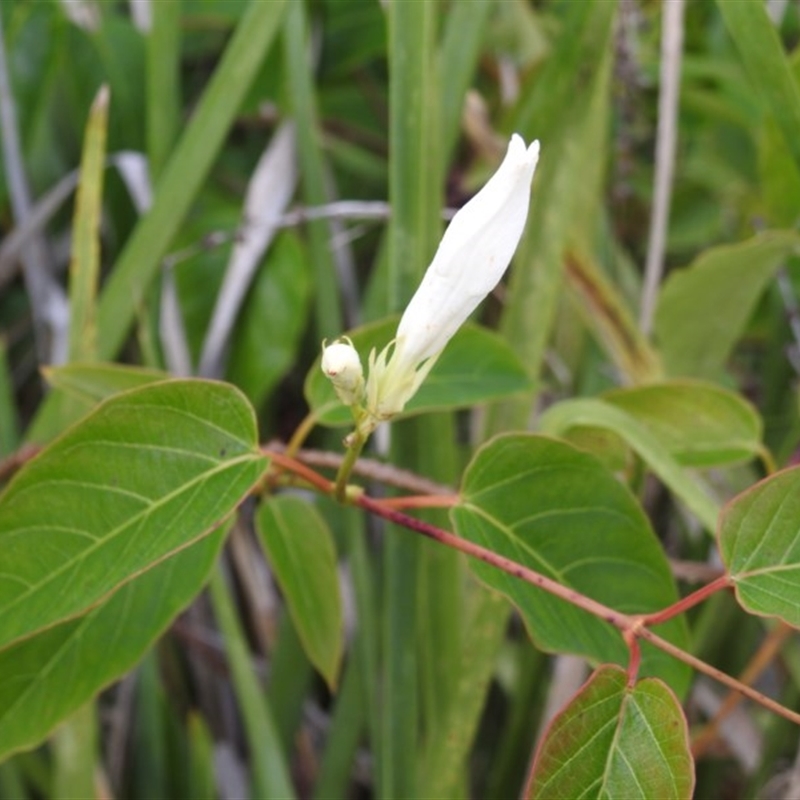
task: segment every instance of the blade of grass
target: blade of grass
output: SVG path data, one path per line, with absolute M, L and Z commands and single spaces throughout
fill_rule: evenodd
M 593 96 L 603 102 L 607 71 L 592 81 L 608 49 L 616 3 L 574 3 L 566 5 L 567 15 L 557 46 L 515 114 L 513 127 L 528 139 L 541 138 L 543 156 L 534 186 L 531 210 L 525 237 L 518 252 L 501 327 L 502 334 L 522 356 L 534 376 L 538 376 L 544 356 L 545 346 L 559 298 L 563 249 L 566 243 L 571 204 L 578 203 L 577 195 L 585 191 L 585 166 L 582 162 L 565 175 L 565 156 L 596 158 L 596 152 L 588 146 L 595 131 L 591 113 Z M 474 738 L 509 616 L 509 606 L 482 587 L 475 587 L 472 594 L 473 608 L 462 652 L 462 663 L 471 665 L 460 673 L 445 735 L 432 742 L 428 755 L 426 774 L 431 779 L 431 789 L 447 796 L 455 791 L 458 773 Z M 485 430 L 489 435 L 516 427 L 526 427 L 531 399 L 490 411 Z M 585 76 L 576 97 L 577 75 Z
M 280 23 L 285 0 L 266 2 L 253 0 L 242 17 L 194 114 L 168 162 L 160 179 L 152 208 L 139 222 L 127 242 L 101 295 L 98 311 L 99 356 L 106 361 L 112 359 L 124 341 L 137 309 L 144 301 L 147 287 L 156 274 L 161 260 L 207 175 L 244 97 L 264 60 Z
M 321 150 L 318 118 L 304 3 L 294 1 L 287 11 L 284 26 L 285 58 L 287 89 L 292 115 L 296 123 L 299 157 L 301 169 L 303 199 L 307 206 L 322 206 L 330 200 L 325 184 L 325 167 Z M 331 251 L 329 222 L 322 220 L 308 221 L 307 226 L 315 271 L 314 275 L 316 320 L 317 338 L 334 337 L 342 332 L 342 317 L 335 263 Z
M 95 361 L 97 350 L 96 305 L 100 263 L 100 249 L 99 236 L 102 207 L 102 200 L 109 101 L 109 88 L 103 85 L 97 94 L 89 112 L 83 149 L 72 230 L 72 244 L 69 277 L 70 320 L 69 325 L 69 349 L 68 356 L 70 361 Z
M 769 17 L 766 6 L 759 2 L 729 2 L 718 0 L 717 5 L 727 28 L 739 51 L 754 88 L 772 112 L 796 162 L 800 166 L 800 89 L 795 81 L 778 34 Z
M 468 3 L 457 3 L 452 5 L 447 15 L 438 57 L 440 89 L 440 105 L 442 144 L 441 156 L 444 164 L 448 162 L 458 137 L 465 95 L 470 86 L 480 53 L 480 48 L 494 0 L 473 0 Z
M 20 439 L 19 426 L 14 399 L 14 389 L 11 368 L 8 358 L 8 352 L 5 340 L 0 337 L 0 459 L 11 454 L 17 448 Z
M 164 690 L 161 684 L 158 659 L 155 649 L 151 649 L 143 659 L 136 673 L 135 706 L 133 729 L 131 736 L 131 750 L 134 762 L 130 777 L 132 794 L 137 797 L 166 797 L 170 788 L 168 784 L 169 760 L 167 744 L 167 733 L 165 727 Z
M 501 324 L 501 332 L 527 367 L 534 381 L 539 378 L 548 339 L 560 299 L 563 276 L 563 256 L 568 240 L 576 235 L 576 224 L 585 226 L 591 223 L 586 217 L 587 205 L 596 199 L 594 181 L 588 183 L 587 175 L 594 176 L 598 163 L 598 141 L 604 141 L 610 70 L 611 35 L 616 3 L 611 3 L 576 4 L 585 7 L 574 31 L 561 37 L 566 43 L 563 59 L 557 51 L 548 63 L 557 65 L 542 75 L 552 82 L 553 93 L 562 97 L 554 119 L 548 119 L 545 112 L 553 110 L 554 99 L 543 89 L 537 93 L 539 114 L 530 102 L 519 115 L 518 126 L 527 125 L 528 138 L 542 137 L 542 158 L 537 171 L 526 232 L 517 253 Z M 502 412 L 491 415 L 489 429 L 493 432 L 503 429 L 526 427 L 531 406 L 530 398 L 504 405 Z M 573 71 L 566 82 L 563 69 L 573 66 L 573 39 L 586 45 L 576 71 L 586 77 L 576 92 Z
M 389 9 L 390 131 L 389 187 L 392 218 L 388 233 L 389 247 L 388 314 L 404 308 L 420 281 L 435 244 L 439 193 L 438 113 L 433 64 L 436 8 L 434 3 L 393 3 Z M 377 795 L 387 800 L 417 796 L 419 711 L 418 612 L 421 543 L 390 526 L 384 544 L 384 593 L 382 699 Z M 393 426 L 392 462 L 401 467 L 419 468 L 426 450 L 420 422 L 412 420 Z
M 95 782 L 95 774 L 97 750 L 97 725 L 95 703 L 91 701 L 83 706 L 58 728 L 53 738 L 54 771 L 52 793 L 52 797 L 96 797 Z
M 360 660 L 355 658 L 348 663 L 336 701 L 317 780 L 313 796 L 317 800 L 340 797 L 347 797 L 349 793 L 350 777 L 356 752 L 362 735 L 366 716 L 365 700 L 361 687 L 365 679 Z
M 150 4 L 152 16 L 152 26 L 147 38 L 146 59 L 146 95 L 147 149 L 151 178 L 156 182 L 162 173 L 180 130 L 181 101 L 180 81 L 181 30 L 180 25 L 182 4 L 180 0 L 172 0 L 172 2 L 154 2 Z
M 237 697 L 252 756 L 252 796 L 265 800 L 282 800 L 295 797 L 286 760 L 270 707 L 254 673 L 249 651 L 220 565 L 212 573 L 209 586 L 214 612 L 226 646 L 234 691 Z

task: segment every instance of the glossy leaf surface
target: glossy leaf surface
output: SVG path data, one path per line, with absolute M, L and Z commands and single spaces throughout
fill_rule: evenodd
M 335 687 L 344 646 L 344 631 L 335 550 L 332 536 L 327 524 L 313 506 L 297 497 L 285 495 L 271 498 L 260 506 L 256 519 L 257 529 L 299 635 L 309 659 L 325 678 L 330 687 Z
M 175 380 L 135 390 L 109 399 L 24 467 L 0 499 L 0 548 L 3 558 L 0 580 L 0 647 L 75 616 L 109 596 L 125 583 L 215 529 L 232 511 L 262 473 L 267 463 L 257 450 L 257 432 L 252 409 L 238 389 L 222 383 Z
M 526 797 L 538 800 L 584 798 L 632 798 L 670 800 L 688 800 L 693 795 L 694 775 L 686 721 L 676 697 L 668 687 L 657 679 L 646 679 L 629 688 L 625 672 L 617 667 L 604 666 L 597 670 L 564 710 L 559 713 L 549 727 L 537 753 L 532 780 Z
M 516 561 L 617 610 L 629 613 L 654 611 L 675 602 L 677 594 L 666 559 L 644 515 L 631 494 L 595 458 L 559 441 L 532 435 L 499 436 L 480 449 L 465 473 L 459 505 L 450 512 L 459 535 Z M 518 606 L 535 645 L 548 651 L 577 653 L 591 660 L 627 663 L 627 650 L 618 632 L 604 621 L 533 586 L 483 563 L 471 562 L 472 568 L 485 583 L 509 597 Z M 662 676 L 680 692 L 687 686 L 688 669 L 661 653 L 643 646 L 643 674 Z M 682 619 L 675 619 L 660 629 L 673 642 L 686 644 L 686 630 Z
M 760 482 L 735 498 L 723 511 L 719 535 L 720 552 L 735 587 L 737 599 L 749 612 L 765 616 L 776 616 L 795 627 L 800 627 L 800 468 L 791 468 L 778 473 Z
M 465 407 L 502 398 L 530 388 L 530 382 L 524 369 L 510 347 L 496 335 L 475 325 L 467 324 L 460 329 L 448 344 L 429 375 L 398 419 L 426 411 L 443 410 Z M 320 369 L 320 358 L 317 359 L 306 377 L 305 395 L 313 411 L 318 412 L 320 424 L 333 426 L 346 425 L 352 422 L 351 411 L 338 400 L 329 381 Z M 361 357 L 366 376 L 368 356 L 373 347 L 380 350 L 392 340 L 396 333 L 397 319 L 392 318 L 354 330 L 348 334 Z

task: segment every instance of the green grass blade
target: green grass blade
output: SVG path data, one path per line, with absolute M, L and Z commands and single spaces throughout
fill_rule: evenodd
M 253 777 L 252 796 L 265 800 L 275 799 L 284 800 L 295 797 L 286 760 L 274 720 L 265 696 L 256 678 L 244 634 L 239 621 L 224 577 L 219 568 L 212 573 L 210 589 L 214 612 L 225 642 L 234 690 L 237 697 L 251 751 L 255 755 L 252 759 Z
M 440 107 L 443 163 L 447 163 L 458 137 L 465 95 L 471 83 L 480 52 L 480 47 L 495 0 L 473 0 L 467 3 L 456 3 L 451 6 L 447 15 L 439 55 Z
M 725 0 L 718 0 L 717 5 L 727 28 L 740 53 L 755 89 L 772 112 L 796 162 L 800 166 L 800 91 L 792 73 L 777 32 L 769 17 L 766 5 L 755 0 L 747 0 L 743 2 L 729 2 Z
M 400 311 L 418 286 L 434 248 L 439 226 L 437 216 L 441 182 L 439 178 L 437 93 L 434 79 L 435 3 L 392 3 L 389 16 L 390 92 L 390 149 L 389 178 L 392 219 L 389 232 L 388 312 Z M 385 687 L 382 705 L 377 794 L 386 800 L 417 796 L 418 702 L 419 687 L 418 634 L 417 626 L 421 541 L 390 525 L 385 541 L 384 564 L 383 674 L 381 684 Z M 416 420 L 394 425 L 393 461 L 399 466 L 415 469 L 421 462 L 422 429 Z
M 221 147 L 241 102 L 265 58 L 279 26 L 285 0 L 266 2 L 253 0 L 241 20 L 192 118 L 166 166 L 159 182 L 153 206 L 137 225 L 115 265 L 114 270 L 101 295 L 98 313 L 99 354 L 102 359 L 111 360 L 122 344 L 138 307 L 143 303 L 147 287 L 156 275 L 160 261 L 181 224 Z
M 325 186 L 325 167 L 320 146 L 320 131 L 317 116 L 315 90 L 309 55 L 311 51 L 309 44 L 304 2 L 292 2 L 287 12 L 284 25 L 285 59 L 288 92 L 292 116 L 295 120 L 301 169 L 303 198 L 306 204 L 312 206 L 326 204 L 329 199 Z M 315 220 L 307 223 L 314 272 L 316 331 L 319 338 L 339 336 L 343 326 L 336 269 L 331 251 L 329 224 L 322 220 Z
M 153 17 L 151 30 L 148 36 L 146 52 L 146 125 L 147 149 L 151 178 L 154 182 L 161 175 L 180 130 L 181 102 L 180 79 L 181 33 L 181 0 L 173 0 L 169 2 L 157 2 L 150 5 Z
M 97 348 L 96 313 L 96 299 L 99 277 L 100 257 L 99 234 L 101 215 L 109 100 L 109 89 L 105 86 L 100 89 L 90 110 L 84 143 L 74 217 L 69 287 L 70 311 L 69 336 L 69 361 L 89 361 L 95 359 Z

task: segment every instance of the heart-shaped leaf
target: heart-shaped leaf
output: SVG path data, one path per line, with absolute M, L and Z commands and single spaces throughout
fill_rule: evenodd
M 0 499 L 0 551 L 3 555 L 0 577 L 0 648 L 80 614 L 165 558 L 211 532 L 227 517 L 262 474 L 268 461 L 257 451 L 257 433 L 253 410 L 242 394 L 230 385 L 204 381 L 175 380 L 148 386 L 109 399 L 24 467 Z
M 638 798 L 642 800 L 690 800 L 694 787 L 694 769 L 689 747 L 687 723 L 676 697 L 663 682 L 651 678 L 640 681 L 633 687 L 628 686 L 626 673 L 617 667 L 605 666 L 596 671 L 569 704 L 552 721 L 539 747 L 526 797 L 538 800 L 574 798 Z
M 507 435 L 496 438 L 480 449 L 466 471 L 459 504 L 450 512 L 459 535 L 522 564 L 626 614 L 652 612 L 676 602 L 677 594 L 667 560 L 644 514 L 629 491 L 592 456 L 559 441 L 536 435 Z M 618 631 L 596 617 L 525 582 L 485 564 L 476 561 L 471 566 L 485 583 L 509 597 L 519 609 L 533 640 L 542 650 L 577 653 L 591 660 L 627 663 L 628 652 Z M 688 668 L 647 645 L 643 647 L 643 673 L 665 678 L 681 694 L 690 678 Z M 676 618 L 662 628 L 665 637 L 683 646 L 688 642 L 684 620 Z
M 776 616 L 795 627 L 800 627 L 800 467 L 782 471 L 758 483 L 732 500 L 722 512 L 719 536 L 719 545 L 723 561 L 734 584 L 738 601 L 750 612 L 764 616 Z
M 509 346 L 497 335 L 476 325 L 467 324 L 460 329 L 449 343 L 417 393 L 409 402 L 399 418 L 430 411 L 438 411 L 469 406 L 503 398 L 530 388 L 531 383 L 524 368 Z M 322 425 L 337 426 L 352 424 L 352 415 L 336 396 L 331 383 L 322 372 L 318 357 L 305 380 L 305 395 L 310 407 L 318 416 L 318 420 Z M 394 338 L 397 326 L 397 318 L 390 318 L 356 329 L 348 334 L 366 367 L 367 357 L 373 348 L 380 351 Z

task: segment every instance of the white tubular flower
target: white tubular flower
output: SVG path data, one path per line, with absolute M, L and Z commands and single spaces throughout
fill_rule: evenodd
M 348 337 L 341 337 L 328 346 L 323 341 L 322 350 L 321 367 L 326 376 L 330 379 L 338 397 L 345 405 L 352 406 L 361 402 L 364 394 L 364 383 L 363 370 L 359 355 Z
M 450 339 L 478 305 L 498 284 L 506 270 L 522 235 L 529 207 L 530 187 L 539 156 L 539 141 L 534 141 L 527 149 L 522 137 L 514 133 L 502 164 L 481 190 L 454 216 L 421 283 L 402 316 L 395 340 L 377 356 L 373 350 L 369 360 L 369 376 L 366 388 L 366 412 L 359 426 L 362 433 L 368 434 L 381 422 L 400 412 L 415 393 Z

